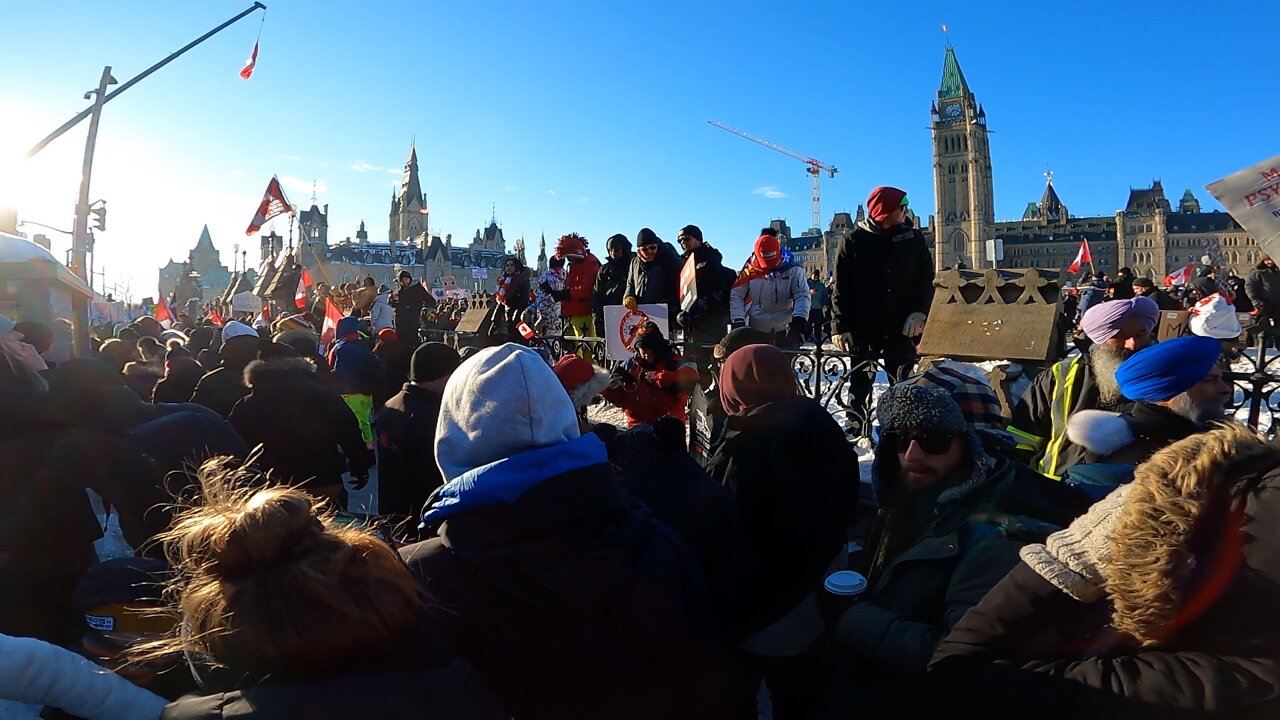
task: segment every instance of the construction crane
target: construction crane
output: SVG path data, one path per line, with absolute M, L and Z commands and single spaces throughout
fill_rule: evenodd
M 776 151 L 802 161 L 807 165 L 806 172 L 811 176 L 812 188 L 812 228 L 820 229 L 821 216 L 820 211 L 820 175 L 822 171 L 826 171 L 829 178 L 834 178 L 839 169 L 823 162 L 772 142 L 749 134 L 711 119 L 707 121 L 709 124 Z

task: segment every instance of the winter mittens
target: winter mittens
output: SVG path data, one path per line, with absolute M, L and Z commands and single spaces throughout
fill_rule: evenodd
M 1045 579 L 1078 601 L 1091 604 L 1102 596 L 1103 564 L 1110 553 L 1110 541 L 1113 530 L 1123 508 L 1130 486 L 1125 485 L 1118 488 L 1093 506 L 1067 528 L 1049 535 L 1044 544 L 1032 544 L 1021 548 L 1020 555 L 1023 561 Z

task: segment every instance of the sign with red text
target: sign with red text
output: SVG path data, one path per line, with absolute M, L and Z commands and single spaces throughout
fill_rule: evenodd
M 602 333 L 606 341 L 606 356 L 612 360 L 624 360 L 632 357 L 634 342 L 642 325 L 651 321 L 657 325 L 664 336 L 669 339 L 668 307 L 664 304 L 639 305 L 634 311 L 620 305 L 604 306 L 604 329 L 596 329 Z
M 1225 207 L 1228 212 L 1252 237 L 1265 252 L 1274 258 L 1280 257 L 1280 155 L 1240 171 L 1206 186 L 1207 190 Z

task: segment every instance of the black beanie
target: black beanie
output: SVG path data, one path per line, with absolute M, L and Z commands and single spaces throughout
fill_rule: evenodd
M 690 224 L 682 228 L 679 232 L 677 237 L 684 236 L 688 236 L 696 238 L 700 243 L 704 240 L 702 231 L 698 226 Z
M 606 251 L 611 250 L 616 247 L 623 249 L 628 255 L 632 250 L 632 245 L 629 239 L 623 234 L 619 233 L 609 237 L 606 243 Z
M 428 342 L 419 346 L 414 352 L 411 359 L 409 378 L 411 382 L 419 383 L 433 381 L 449 375 L 461 364 L 461 358 L 456 350 L 441 342 Z

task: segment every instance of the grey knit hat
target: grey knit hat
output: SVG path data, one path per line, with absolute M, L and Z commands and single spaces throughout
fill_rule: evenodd
M 907 381 L 890 387 L 880 396 L 877 406 L 877 416 L 881 433 L 894 430 L 909 429 L 949 432 L 964 436 L 967 440 L 973 468 L 969 477 L 962 483 L 943 491 L 939 496 L 939 503 L 951 502 L 968 494 L 985 483 L 994 461 L 985 451 L 977 433 L 966 421 L 960 408 L 950 394 L 941 388 L 923 385 Z M 899 470 L 896 454 L 884 452 L 877 445 L 873 467 L 873 480 L 878 498 L 882 501 L 886 498 L 885 481 L 896 483 Z

